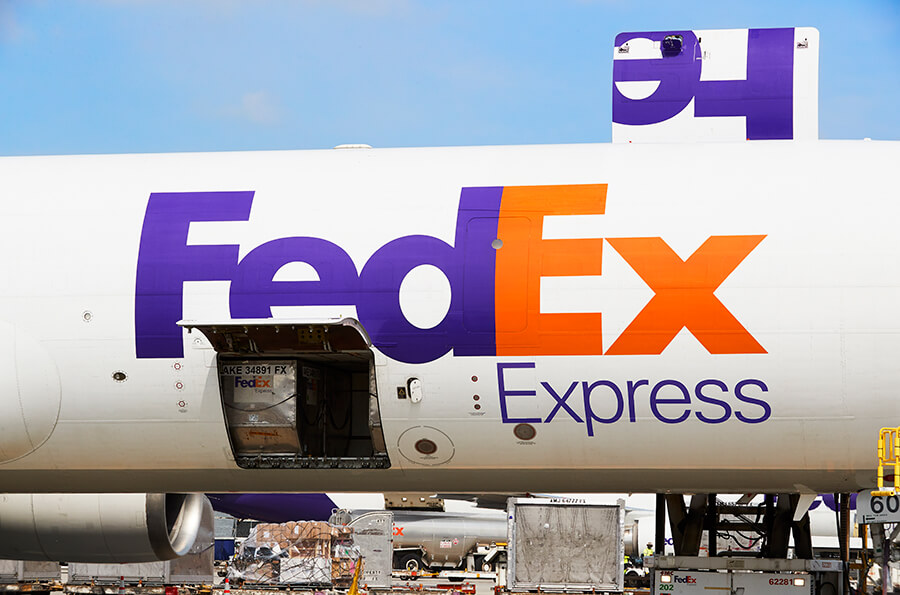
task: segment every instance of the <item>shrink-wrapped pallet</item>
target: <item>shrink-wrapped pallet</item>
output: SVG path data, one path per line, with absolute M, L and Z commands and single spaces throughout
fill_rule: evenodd
M 238 549 L 229 569 L 229 576 L 232 580 L 265 585 L 311 585 L 315 586 L 348 585 L 352 576 L 359 550 L 352 547 L 352 529 L 345 526 L 333 526 L 326 522 L 306 521 L 307 522 L 261 523 L 256 525 Z
M 332 584 L 331 567 L 331 560 L 327 557 L 299 557 L 283 560 L 281 565 L 280 584 L 301 584 L 323 586 L 328 586 Z

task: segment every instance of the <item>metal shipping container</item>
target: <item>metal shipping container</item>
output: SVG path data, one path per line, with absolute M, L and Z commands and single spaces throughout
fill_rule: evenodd
M 55 561 L 20 561 L 20 574 L 21 578 L 24 582 L 37 581 L 52 581 L 61 579 L 61 572 L 60 563 Z
M 19 579 L 19 574 L 18 561 L 12 560 L 6 560 L 0 559 L 0 583 L 16 583 Z
M 546 499 L 512 498 L 508 501 L 508 589 L 517 590 L 624 591 L 624 528 L 625 508 L 622 500 L 616 505 L 595 505 Z
M 251 456 L 259 454 L 272 454 L 295 455 L 301 453 L 300 436 L 298 432 L 297 407 L 298 383 L 296 362 L 289 360 L 229 360 L 219 359 L 220 383 L 232 442 L 238 455 Z M 314 379 L 302 385 L 311 383 Z
M 21 582 L 48 581 L 55 581 L 61 578 L 60 564 L 58 562 L 36 561 L 28 561 L 0 560 L 0 584 L 5 584 Z
M 359 548 L 360 553 L 364 560 L 363 572 L 359 583 L 369 589 L 392 589 L 392 574 L 393 548 L 392 543 L 393 521 L 393 513 L 389 511 L 373 511 L 362 515 L 353 520 L 350 525 L 353 529 L 353 537 L 354 545 Z
M 127 584 L 141 583 L 154 585 L 163 585 L 166 581 L 166 562 L 150 562 L 146 563 L 117 564 L 111 563 L 69 563 L 69 583 L 76 584 L 91 584 L 92 582 L 100 584 L 117 584 L 122 576 Z

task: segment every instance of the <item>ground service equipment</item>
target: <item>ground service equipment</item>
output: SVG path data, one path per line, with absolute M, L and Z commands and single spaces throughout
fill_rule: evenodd
M 555 502 L 551 500 L 511 498 L 508 507 L 509 549 L 508 587 L 510 591 L 540 590 L 624 591 L 624 501 L 620 500 L 618 505 L 596 505 Z
M 774 559 L 665 556 L 650 558 L 644 562 L 653 569 L 651 594 L 656 595 L 708 595 L 717 591 L 738 595 L 842 595 L 841 562 L 833 560 Z

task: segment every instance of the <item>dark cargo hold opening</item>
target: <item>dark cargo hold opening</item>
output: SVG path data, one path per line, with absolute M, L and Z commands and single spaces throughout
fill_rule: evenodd
M 378 404 L 374 360 L 366 334 L 355 320 L 346 319 L 338 322 L 313 323 L 269 320 L 231 321 L 218 324 L 179 323 L 190 329 L 196 328 L 205 334 L 217 352 L 217 371 L 225 418 L 237 464 L 244 468 L 386 468 L 389 464 L 385 449 Z

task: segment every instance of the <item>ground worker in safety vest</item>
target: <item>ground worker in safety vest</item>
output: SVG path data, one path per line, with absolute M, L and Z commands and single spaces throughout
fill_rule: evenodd
M 654 552 L 653 550 L 653 546 L 651 542 L 647 542 L 645 549 L 643 550 L 642 557 L 647 558 L 645 557 L 653 556 Z

